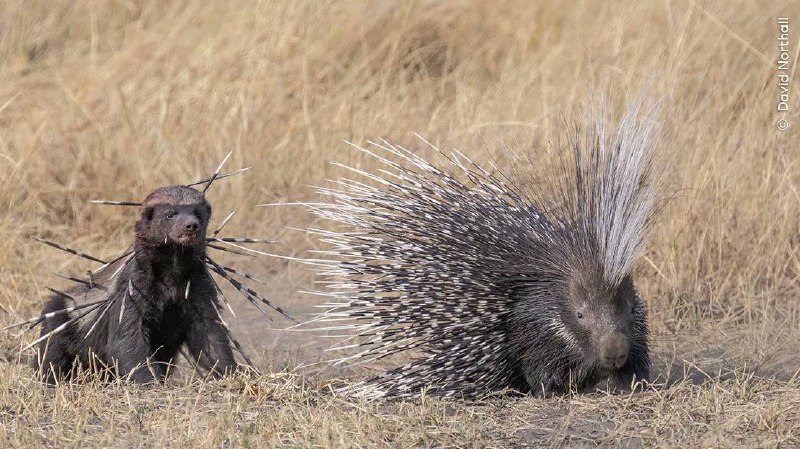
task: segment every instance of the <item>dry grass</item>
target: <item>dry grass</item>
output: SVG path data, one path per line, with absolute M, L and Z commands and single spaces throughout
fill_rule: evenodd
M 268 375 L 205 383 L 178 379 L 165 386 L 146 389 L 88 384 L 42 388 L 16 352 L 23 342 L 0 335 L 0 437 L 3 446 L 224 447 L 255 446 L 539 446 L 790 447 L 800 445 L 800 217 L 799 117 L 792 112 L 788 132 L 775 129 L 778 88 L 775 72 L 778 15 L 800 21 L 798 2 L 729 5 L 723 1 L 585 2 L 567 5 L 510 1 L 495 6 L 487 2 L 293 2 L 13 0 L 0 4 L 0 233 L 0 322 L 37 312 L 52 279 L 47 272 L 85 269 L 83 263 L 32 242 L 33 235 L 52 238 L 109 258 L 128 244 L 134 211 L 87 205 L 91 198 L 140 199 L 155 186 L 201 178 L 231 149 L 234 166 L 253 165 L 251 174 L 216 184 L 210 197 L 220 218 L 236 207 L 231 233 L 280 238 L 285 243 L 275 251 L 301 255 L 310 245 L 301 234 L 284 229 L 309 224 L 301 210 L 253 208 L 256 203 L 312 199 L 309 188 L 341 173 L 324 161 L 333 159 L 359 165 L 359 156 L 340 142 L 380 137 L 415 146 L 413 131 L 486 162 L 504 142 L 541 142 L 558 135 L 550 120 L 587 104 L 606 84 L 616 106 L 646 89 L 667 103 L 665 147 L 671 159 L 670 185 L 678 191 L 639 269 L 638 284 L 651 309 L 656 374 L 666 383 L 656 390 L 630 396 L 592 395 L 551 399 L 507 398 L 481 403 L 422 402 L 393 404 L 352 403 L 325 394 L 324 381 L 334 375 L 363 376 L 363 372 L 332 372 L 298 365 L 319 361 L 324 343 L 306 334 L 271 331 L 286 323 L 267 323 L 241 304 L 236 329 Z M 274 259 L 247 267 L 271 280 L 270 296 L 301 317 L 312 309 L 315 299 L 295 293 L 313 281 L 306 269 Z M 794 77 L 792 107 L 797 108 L 799 79 Z M 800 33 L 793 28 L 793 50 Z

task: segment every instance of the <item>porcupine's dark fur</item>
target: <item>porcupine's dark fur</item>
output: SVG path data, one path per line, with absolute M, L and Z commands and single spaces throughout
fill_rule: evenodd
M 601 119 L 591 124 L 584 135 L 571 140 L 571 163 L 554 186 L 531 186 L 536 194 L 523 194 L 523 188 L 497 178 L 456 152 L 449 158 L 450 168 L 441 168 L 401 147 L 382 142 L 360 149 L 383 164 L 383 171 L 369 172 L 349 168 L 371 183 L 342 178 L 337 187 L 318 190 L 333 201 L 308 205 L 317 216 L 345 226 L 345 231 L 309 229 L 328 245 L 322 259 L 307 260 L 318 266 L 330 289 L 318 293 L 335 299 L 317 321 L 328 323 L 323 329 L 341 331 L 352 336 L 337 347 L 356 347 L 358 352 L 338 362 L 372 360 L 409 349 L 419 351 L 414 361 L 345 390 L 368 398 L 416 396 L 425 388 L 428 395 L 474 397 L 509 387 L 526 392 L 550 394 L 591 387 L 604 380 L 622 389 L 649 377 L 648 335 L 645 309 L 635 290 L 630 274 L 633 261 L 642 248 L 653 224 L 661 190 L 654 150 L 657 126 L 654 109 L 641 114 L 642 103 L 635 103 L 609 136 Z
M 79 285 L 62 292 L 55 290 L 39 316 L 8 326 L 4 329 L 42 324 L 41 337 L 27 346 L 39 349 L 33 365 L 44 381 L 51 383 L 72 378 L 81 371 L 99 372 L 107 379 L 118 375 L 139 383 L 164 380 L 179 352 L 199 367 L 217 377 L 243 367 L 252 369 L 252 363 L 223 320 L 217 294 L 221 292 L 211 273 L 229 282 L 250 302 L 263 312 L 260 303 L 288 317 L 281 308 L 273 306 L 267 299 L 238 280 L 233 275 L 255 282 L 263 282 L 245 272 L 219 264 L 209 257 L 207 250 L 262 253 L 240 245 L 270 242 L 262 239 L 223 237 L 216 236 L 233 215 L 229 215 L 211 235 L 206 237 L 212 208 L 205 197 L 205 192 L 214 180 L 242 173 L 246 168 L 220 174 L 221 169 L 229 154 L 211 177 L 188 185 L 159 188 L 146 197 L 143 203 L 123 201 L 92 201 L 121 206 L 141 206 L 141 216 L 135 226 L 134 244 L 123 255 L 107 263 L 97 258 L 53 242 L 39 241 L 67 252 L 105 265 L 91 273 L 86 280 L 68 277 Z M 234 357 L 234 349 L 240 353 L 246 364 L 241 366 Z M 202 192 L 190 187 L 199 184 L 206 184 Z

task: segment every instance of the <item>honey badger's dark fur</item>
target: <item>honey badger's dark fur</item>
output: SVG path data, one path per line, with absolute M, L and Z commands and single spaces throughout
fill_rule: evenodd
M 82 285 L 62 294 L 55 294 L 44 307 L 43 314 L 61 310 L 78 303 L 105 299 L 109 302 L 39 343 L 39 356 L 35 364 L 43 379 L 48 382 L 72 377 L 78 368 L 98 367 L 140 383 L 164 379 L 169 365 L 183 346 L 201 367 L 219 376 L 237 368 L 228 333 L 219 316 L 216 287 L 205 264 L 206 235 L 211 209 L 203 194 L 189 187 L 175 186 L 156 189 L 143 202 L 141 216 L 135 227 L 135 238 L 131 254 L 104 267 L 92 277 L 92 286 Z M 77 311 L 46 318 L 42 330 L 43 336 L 81 314 Z

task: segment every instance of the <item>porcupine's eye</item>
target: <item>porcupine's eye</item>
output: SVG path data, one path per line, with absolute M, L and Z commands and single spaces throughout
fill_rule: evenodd
M 166 219 L 170 220 L 174 218 L 177 215 L 176 212 L 170 211 L 165 214 Z
M 579 319 L 583 319 L 584 315 L 580 312 L 577 312 L 577 318 Z

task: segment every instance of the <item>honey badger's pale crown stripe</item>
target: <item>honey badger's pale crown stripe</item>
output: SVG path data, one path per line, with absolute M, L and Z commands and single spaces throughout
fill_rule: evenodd
M 204 195 L 200 192 L 188 187 L 182 186 L 170 186 L 158 188 L 148 195 L 142 203 L 142 207 L 152 207 L 161 205 L 184 206 L 188 206 L 195 205 L 204 200 Z

